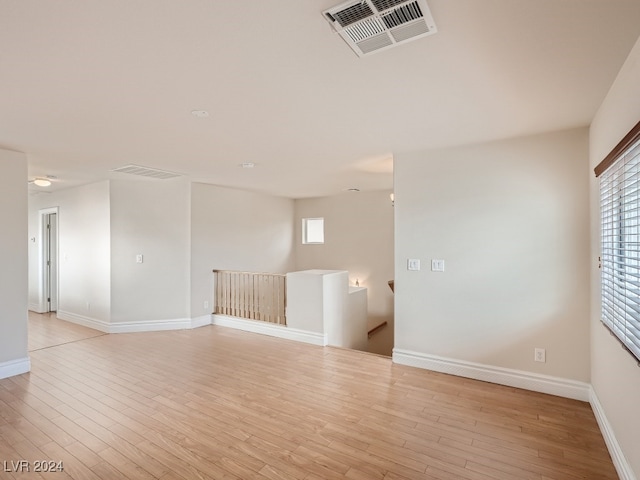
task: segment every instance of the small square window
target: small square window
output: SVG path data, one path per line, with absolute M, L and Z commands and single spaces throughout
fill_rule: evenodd
M 324 244 L 324 218 L 302 218 L 302 244 Z

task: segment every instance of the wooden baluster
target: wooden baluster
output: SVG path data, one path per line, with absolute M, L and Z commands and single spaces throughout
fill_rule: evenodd
M 268 278 L 263 274 L 262 291 L 261 295 L 263 303 L 263 316 L 262 321 L 268 321 L 269 306 L 268 287 Z
M 220 313 L 219 309 L 220 303 L 221 292 L 220 273 L 215 271 L 214 276 L 215 286 L 216 286 L 214 298 L 214 311 L 217 315 L 218 314 Z
M 250 319 L 255 319 L 255 274 L 251 274 L 250 285 Z
M 272 322 L 277 324 L 278 322 L 278 290 L 277 277 L 273 275 L 272 274 L 272 279 L 273 291 L 272 295 L 273 301 L 273 311 Z
M 272 315 L 271 322 L 278 324 L 278 297 L 277 278 L 275 275 L 271 275 L 272 293 Z
M 243 297 L 242 295 L 243 301 L 243 318 L 250 318 L 248 307 L 248 292 L 249 274 L 245 273 L 244 275 L 243 273 Z
M 230 274 L 226 272 L 225 273 L 225 307 L 226 315 L 230 315 L 231 311 L 230 310 Z
M 215 302 L 215 311 L 217 314 L 221 313 L 220 308 L 221 304 L 222 290 L 221 279 L 220 272 L 216 272 L 215 278 L 216 286 L 216 290 L 214 302 Z
M 281 319 L 281 323 L 282 325 L 286 325 L 285 311 L 284 305 L 285 293 L 285 277 L 281 276 L 279 280 L 280 280 L 280 301 Z
M 262 321 L 268 321 L 269 308 L 268 287 L 268 279 L 266 275 L 262 275 L 263 281 L 261 282 L 262 286 L 262 290 L 261 295 L 263 305 L 262 312 Z
M 221 305 L 222 311 L 221 313 L 225 315 L 227 314 L 227 307 L 226 290 L 227 292 L 226 283 L 226 273 L 224 272 L 220 272 L 219 275 L 222 287 L 222 294 Z
M 262 312 L 262 316 L 261 320 L 268 321 L 268 280 L 265 275 L 262 275 L 261 288 Z
M 221 314 L 225 314 L 225 297 L 224 299 L 225 291 L 225 287 L 224 283 L 225 281 L 224 276 L 224 272 L 218 272 L 218 281 L 220 282 L 220 286 L 221 290 L 220 291 L 221 295 L 220 300 L 220 306 L 219 306 Z
M 221 302 L 222 314 L 227 314 L 227 304 L 226 293 L 227 289 L 226 284 L 226 276 L 225 272 L 221 272 L 219 275 L 222 286 L 222 297 Z
M 262 320 L 262 310 L 261 287 L 261 283 L 262 279 L 260 274 L 257 274 L 256 277 L 256 319 L 258 320 Z
M 274 323 L 280 324 L 280 300 L 279 302 L 280 292 L 279 277 L 275 275 L 273 276 L 274 292 Z
M 248 286 L 248 317 L 249 319 L 253 319 L 254 315 L 253 310 L 253 303 L 254 275 L 252 272 L 249 276 L 248 281 L 249 281 Z
M 242 274 L 237 272 L 235 275 L 235 284 L 236 306 L 236 316 L 241 317 L 241 278 Z
M 228 273 L 225 273 L 225 279 L 226 297 L 225 302 L 227 315 L 231 315 L 231 276 L 230 272 L 226 272 Z
M 231 315 L 233 316 L 237 316 L 237 303 L 236 305 L 237 298 L 237 294 L 236 283 L 237 275 L 231 272 L 230 276 L 231 280 L 230 284 L 231 302 Z
M 218 292 L 219 285 L 218 278 L 218 274 L 214 269 L 213 273 L 214 279 L 214 288 L 213 292 L 214 294 L 214 298 L 213 313 L 218 313 L 216 310 L 218 305 L 217 301 L 219 290 Z
M 262 275 L 261 288 L 262 312 L 262 321 L 268 321 L 268 280 L 266 275 Z
M 269 275 L 269 322 L 273 324 L 273 306 L 274 308 L 273 301 L 273 275 Z
M 287 288 L 286 275 L 284 275 L 283 278 L 283 306 L 282 304 L 284 320 L 284 325 L 287 325 L 286 316 L 287 296 Z
M 286 325 L 285 310 L 285 277 L 280 275 L 279 280 L 279 324 Z
M 240 300 L 240 312 L 239 316 L 245 319 L 245 275 L 246 274 L 243 273 L 239 274 L 240 283 L 239 289 L 240 296 L 239 294 Z
M 239 282 L 239 312 L 238 316 L 242 318 L 246 317 L 245 316 L 244 305 L 244 283 L 245 277 L 244 273 L 240 273 L 238 274 Z
M 267 299 L 266 295 L 267 290 L 266 283 L 266 278 L 264 275 L 260 275 L 260 320 L 266 321 L 267 317 Z
M 241 317 L 241 282 L 242 274 L 238 272 L 235 275 L 236 285 L 235 283 L 236 305 L 236 316 Z
M 235 297 L 234 300 L 235 316 L 240 317 L 241 315 L 241 273 L 235 271 L 234 276 L 234 287 L 233 289 Z

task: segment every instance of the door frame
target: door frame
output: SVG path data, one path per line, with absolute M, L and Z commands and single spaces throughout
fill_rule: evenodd
M 55 306 L 59 305 L 59 271 L 60 267 L 59 256 L 59 207 L 51 207 L 38 210 L 40 245 L 38 257 L 39 285 L 39 301 L 40 313 L 45 313 L 50 311 L 50 303 L 47 297 L 47 293 L 49 286 L 49 279 L 46 260 L 47 256 L 46 250 L 48 245 L 47 231 L 46 226 L 46 217 L 51 214 L 56 214 L 55 245 L 55 250 L 54 254 L 56 259 L 56 277 Z

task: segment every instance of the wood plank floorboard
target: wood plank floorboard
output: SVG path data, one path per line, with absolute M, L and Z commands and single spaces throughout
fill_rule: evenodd
M 110 335 L 58 320 L 54 316 L 30 314 L 30 349 L 32 372 L 0 381 L 0 479 L 40 478 L 86 480 L 137 479 L 185 480 L 198 479 L 393 480 L 618 479 L 590 406 L 586 403 L 393 364 L 389 358 L 349 350 L 313 346 L 212 325 L 194 330 Z M 18 472 L 10 466 L 26 459 L 33 470 L 36 460 L 63 461 L 63 472 Z
M 29 352 L 41 349 L 98 336 L 105 335 L 104 333 L 96 330 L 57 319 L 55 312 L 43 314 L 39 314 L 29 311 L 29 327 L 28 348 Z

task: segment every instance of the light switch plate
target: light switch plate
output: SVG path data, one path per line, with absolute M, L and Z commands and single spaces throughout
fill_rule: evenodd
M 408 259 L 407 262 L 407 270 L 414 271 L 419 271 L 420 269 L 420 260 L 418 259 Z
M 445 261 L 441 259 L 432 259 L 431 264 L 431 270 L 435 272 L 444 272 L 445 266 Z
M 143 263 L 143 255 L 141 254 L 137 254 L 136 257 L 136 263 L 141 263 L 139 264 Z

